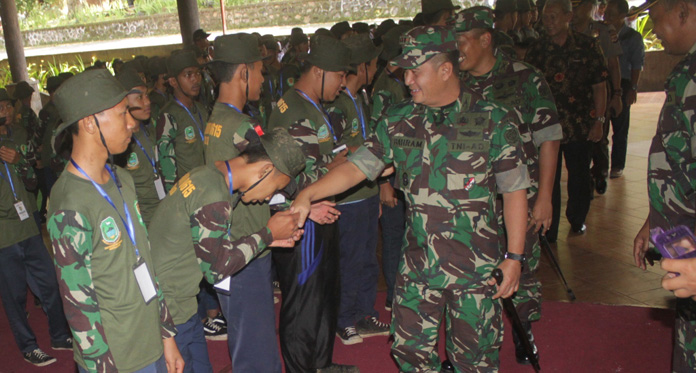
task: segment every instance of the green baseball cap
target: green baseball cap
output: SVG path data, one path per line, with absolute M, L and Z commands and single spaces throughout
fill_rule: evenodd
M 58 89 L 55 93 L 53 100 L 60 116 L 64 122 L 56 129 L 56 135 L 72 124 L 84 118 L 111 108 L 115 106 L 123 100 L 127 94 L 127 92 L 118 80 L 105 69 L 94 69 L 79 74 L 65 81 Z
M 214 44 L 215 56 L 214 60 L 234 64 L 249 64 L 263 59 L 258 47 L 259 43 L 259 38 L 253 35 L 245 33 L 238 33 L 234 34 L 226 35 L 215 37 Z
M 146 83 L 142 80 L 140 76 L 135 70 L 131 69 L 121 69 L 119 73 L 116 75 L 116 79 L 120 82 L 123 87 L 129 94 L 139 92 L 133 88 L 137 87 L 146 86 Z
M 411 29 L 411 27 L 401 25 L 395 26 L 385 33 L 382 37 L 382 42 L 383 50 L 380 56 L 381 59 L 385 61 L 389 61 L 400 55 L 401 51 L 401 47 L 400 42 L 401 36 L 403 35 Z
M 334 72 L 341 71 L 354 71 L 350 65 L 351 61 L 351 51 L 344 43 L 335 38 L 322 35 L 317 35 L 313 43 L 310 53 L 301 54 L 299 58 L 326 71 L 330 71 Z
M 343 42 L 347 45 L 351 52 L 351 58 L 350 63 L 353 65 L 357 65 L 370 62 L 375 58 L 379 56 L 383 49 L 383 46 L 376 47 L 372 41 L 368 34 L 356 34 L 346 38 Z
M 298 142 L 290 135 L 286 129 L 282 128 L 277 128 L 260 136 L 260 141 L 273 164 L 279 171 L 293 179 L 306 167 L 306 158 Z
M 459 6 L 454 6 L 451 0 L 422 0 L 422 14 L 426 15 L 433 14 L 439 11 L 444 10 L 456 10 L 462 8 Z
M 410 30 L 410 31 L 401 37 L 400 42 L 402 49 L 402 54 L 394 59 L 391 63 L 392 66 L 398 66 L 407 69 L 412 69 L 420 66 L 436 55 L 457 50 L 457 46 L 455 34 L 453 29 L 449 27 L 439 26 L 420 26 Z
M 21 100 L 31 96 L 33 94 L 34 90 L 34 89 L 28 82 L 24 81 L 20 81 L 20 82 L 16 84 L 13 92 L 13 96 L 17 99 Z
M 455 30 L 457 33 L 461 33 L 469 31 L 473 29 L 493 29 L 494 25 L 494 14 L 491 8 L 483 6 L 477 6 L 468 8 L 459 12 L 455 18 Z
M 494 8 L 496 12 L 505 13 L 510 13 L 518 11 L 517 6 L 517 1 L 515 0 L 497 0 L 495 4 L 495 8 Z
M 167 59 L 166 63 L 167 67 L 167 72 L 170 77 L 174 77 L 181 73 L 185 69 L 189 67 L 200 67 L 198 62 L 196 58 L 196 53 L 191 50 L 186 49 L 184 50 L 177 50 L 173 51 Z
M 0 88 L 0 102 L 5 101 L 14 101 L 14 99 L 9 95 L 8 91 L 4 88 Z

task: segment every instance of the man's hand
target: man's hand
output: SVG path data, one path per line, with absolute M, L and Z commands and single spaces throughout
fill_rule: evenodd
M 392 187 L 390 183 L 386 182 L 387 183 L 380 184 L 380 200 L 381 204 L 385 205 L 391 208 L 393 208 L 397 205 L 398 201 L 394 188 Z
M 299 213 L 297 213 L 291 208 L 290 210 L 278 212 L 269 219 L 267 226 L 271 231 L 274 241 L 279 241 L 291 239 L 294 235 L 298 228 Z
M 347 161 L 347 157 L 348 151 L 347 149 L 336 154 L 331 163 L 327 164 L 326 167 L 329 171 L 330 170 L 334 168 Z
M 298 219 L 298 223 L 297 227 L 302 228 L 306 220 L 310 213 L 311 207 L 311 202 L 304 193 L 300 192 L 297 196 L 293 202 L 291 206 L 291 210 L 292 210 L 299 214 Z
M 662 278 L 662 285 L 664 289 L 674 292 L 674 295 L 680 298 L 690 297 L 696 301 L 696 258 L 682 259 L 668 259 L 666 258 L 661 261 L 661 268 L 669 272 Z M 676 273 L 680 274 L 678 277 Z
M 185 363 L 173 337 L 163 339 L 164 351 L 164 355 L 167 367 L 168 373 L 183 373 Z
M 603 135 L 603 123 L 599 121 L 595 120 L 593 126 L 592 126 L 588 135 L 588 140 L 596 143 L 600 141 Z
M 503 283 L 498 286 L 498 291 L 493 297 L 493 299 L 501 298 L 509 298 L 512 294 L 518 290 L 521 271 L 521 263 L 518 261 L 510 259 L 505 259 L 498 267 L 503 271 Z M 491 277 L 487 283 L 492 286 L 496 284 L 496 280 Z
M 299 241 L 305 231 L 302 229 L 297 229 L 291 238 L 283 240 L 275 240 L 268 246 L 274 247 L 287 248 L 291 248 L 295 246 L 296 241 Z
M 634 244 L 633 251 L 635 263 L 638 267 L 645 270 L 646 268 L 646 260 L 645 255 L 649 248 L 649 220 L 646 219 L 646 221 L 636 236 L 634 240 Z
M 621 95 L 615 94 L 614 94 L 611 99 L 609 105 L 609 112 L 613 114 L 611 115 L 614 117 L 618 117 L 621 113 L 623 109 L 623 105 L 621 97 Z
M 338 219 L 340 215 L 340 211 L 339 211 L 333 207 L 337 204 L 327 201 L 321 201 L 311 205 L 311 209 L 309 214 L 309 218 L 316 223 L 323 225 L 326 224 L 330 224 L 334 222 Z
M 3 146 L 1 147 L 0 148 L 0 159 L 5 162 L 9 164 L 15 164 L 19 162 L 21 156 L 19 152 L 11 148 L 10 148 Z
M 534 232 L 537 233 L 543 227 L 545 229 L 541 232 L 545 234 L 549 229 L 552 222 L 552 205 L 551 201 L 546 201 L 541 198 L 537 198 L 537 200 L 533 208 L 532 219 L 529 226 L 534 225 Z
M 637 91 L 631 88 L 627 93 L 626 100 L 629 105 L 635 104 L 637 101 Z

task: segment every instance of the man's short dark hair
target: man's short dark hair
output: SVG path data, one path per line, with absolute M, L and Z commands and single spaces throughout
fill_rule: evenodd
M 443 9 L 434 13 L 427 14 L 423 14 L 423 20 L 426 26 L 427 25 L 432 25 L 439 21 L 443 15 L 444 14 L 449 12 L 451 16 L 451 10 L 449 9 Z
M 232 64 L 227 62 L 221 61 L 213 61 L 206 65 L 213 78 L 218 84 L 222 83 L 226 83 L 232 80 L 234 75 L 241 64 Z M 247 69 L 254 69 L 254 64 L 247 64 Z
M 628 12 L 629 8 L 628 2 L 625 0 L 609 0 L 607 5 L 609 5 L 613 4 L 617 7 L 617 11 L 621 14 L 625 16 Z
M 436 65 L 437 68 L 444 63 L 448 62 L 452 64 L 453 68 L 453 73 L 455 76 L 459 76 L 459 50 L 454 50 L 452 51 L 438 54 L 431 59 Z

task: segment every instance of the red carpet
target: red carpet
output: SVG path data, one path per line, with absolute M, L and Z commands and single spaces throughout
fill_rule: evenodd
M 544 305 L 544 315 L 541 321 L 535 324 L 534 331 L 541 357 L 540 363 L 543 372 L 666 372 L 670 370 L 671 340 L 674 312 L 669 310 L 620 306 L 609 306 L 581 303 L 572 304 L 547 301 Z M 30 323 L 36 334 L 40 345 L 45 351 L 59 359 L 57 363 L 43 368 L 36 368 L 24 362 L 14 342 L 4 311 L 0 315 L 0 372 L 75 372 L 71 351 L 54 351 L 50 349 L 46 319 L 42 311 L 32 305 L 27 307 L 30 312 Z M 367 338 L 361 345 L 345 346 L 337 339 L 334 355 L 334 362 L 358 365 L 363 373 L 389 373 L 398 371 L 389 354 L 390 345 L 385 337 Z M 516 365 L 510 333 L 507 329 L 501 355 L 501 372 L 533 372 L 532 368 Z M 209 352 L 216 372 L 230 371 L 226 342 L 209 342 Z M 382 321 L 388 321 L 388 313 L 379 307 Z M 384 292 L 378 294 L 377 305 L 384 305 Z M 441 342 L 441 357 L 444 348 Z

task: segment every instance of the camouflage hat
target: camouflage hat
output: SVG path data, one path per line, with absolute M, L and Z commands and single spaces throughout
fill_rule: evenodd
M 158 76 L 162 74 L 167 74 L 167 69 L 166 60 L 161 57 L 153 57 L 148 60 L 147 64 L 147 68 L 149 75 L 154 76 Z
M 631 8 L 627 14 L 627 17 L 632 17 L 643 12 L 647 10 L 651 7 L 659 2 L 661 0 L 647 0 L 646 2 L 637 7 L 631 7 Z
M 136 87 L 146 86 L 146 83 L 142 80 L 140 76 L 135 70 L 131 69 L 122 69 L 116 76 L 116 78 L 121 84 L 126 91 L 128 91 L 128 94 L 138 92 L 140 91 L 133 89 Z
M 309 54 L 303 54 L 299 56 L 300 59 L 308 62 L 326 71 L 330 71 L 334 72 L 341 71 L 354 71 L 350 65 L 351 59 L 351 51 L 344 43 L 334 38 L 322 35 L 316 37 Z
M 376 47 L 370 38 L 368 34 L 355 34 L 342 41 L 347 45 L 351 52 L 351 59 L 350 63 L 353 65 L 358 65 L 363 63 L 367 63 L 378 57 L 382 51 L 383 47 L 382 46 Z
M 72 124 L 84 118 L 111 108 L 115 106 L 125 98 L 127 92 L 118 80 L 105 69 L 96 69 L 83 72 L 65 81 L 54 94 L 54 102 L 61 118 L 63 118 L 63 123 L 56 129 L 56 135 Z
M 493 29 L 494 25 L 494 16 L 493 11 L 491 8 L 483 6 L 478 6 L 474 7 L 468 8 L 458 13 L 455 19 L 455 31 L 458 33 L 466 32 L 475 29 Z
M 422 14 L 426 15 L 433 14 L 442 10 L 456 10 L 462 8 L 459 6 L 454 6 L 451 0 L 422 0 Z
M 34 90 L 34 88 L 27 82 L 25 81 L 21 81 L 15 85 L 13 93 L 14 98 L 17 99 L 21 100 L 29 97 L 33 94 Z
M 266 151 L 274 166 L 282 173 L 293 179 L 306 167 L 306 158 L 300 146 L 285 128 L 277 128 L 260 136 L 261 143 Z
M 531 5 L 529 0 L 516 0 L 518 12 L 526 12 L 531 11 Z
M 330 30 L 335 37 L 340 39 L 345 33 L 352 31 L 352 29 L 347 21 L 343 21 L 333 25 L 330 29 Z
M 412 69 L 420 66 L 436 55 L 457 50 L 457 46 L 455 34 L 453 29 L 449 27 L 439 26 L 421 26 L 413 29 L 401 37 L 400 43 L 402 47 L 402 54 L 394 59 L 390 64 L 407 69 Z
M 249 64 L 263 59 L 258 47 L 259 43 L 258 38 L 253 35 L 245 33 L 238 33 L 215 37 L 214 44 L 215 56 L 214 60 L 234 64 Z
M 517 10 L 517 1 L 515 0 L 498 0 L 495 2 L 495 6 L 494 8 L 497 13 L 509 13 L 516 12 Z
M 45 90 L 49 92 L 53 92 L 62 84 L 63 80 L 61 77 L 57 76 L 52 76 L 47 78 L 47 83 L 45 89 Z
M 400 55 L 401 51 L 401 47 L 400 42 L 401 36 L 408 32 L 411 28 L 407 26 L 403 26 L 399 25 L 401 26 L 396 26 L 390 29 L 387 33 L 382 36 L 382 42 L 383 50 L 381 54 L 380 53 L 380 58 L 385 61 L 389 61 Z
M 9 95 L 8 91 L 4 88 L 0 88 L 0 102 L 5 101 L 13 101 L 14 99 Z
M 166 62 L 167 68 L 167 72 L 170 77 L 174 77 L 181 73 L 185 69 L 189 67 L 199 67 L 195 52 L 191 50 L 176 50 L 169 56 Z

